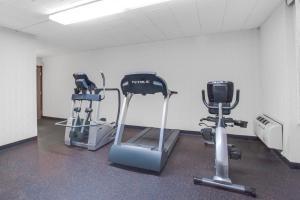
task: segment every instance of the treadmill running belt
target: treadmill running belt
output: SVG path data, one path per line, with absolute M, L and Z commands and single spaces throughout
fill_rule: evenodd
M 135 137 L 127 141 L 126 143 L 130 143 L 135 145 L 140 146 L 157 149 L 159 143 L 159 139 L 160 129 L 156 128 L 152 128 L 144 134 L 142 134 L 142 132 Z M 166 129 L 164 133 L 164 141 L 165 143 L 173 131 L 171 130 L 170 130 Z

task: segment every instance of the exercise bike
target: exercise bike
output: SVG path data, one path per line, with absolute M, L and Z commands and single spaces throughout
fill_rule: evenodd
M 212 179 L 206 178 L 202 178 L 194 177 L 194 184 L 199 185 L 204 185 L 227 190 L 240 193 L 254 197 L 256 197 L 256 191 L 254 188 L 245 186 L 243 185 L 233 184 L 229 176 L 229 159 L 241 159 L 241 154 L 240 150 L 233 145 L 227 143 L 227 136 L 226 127 L 238 126 L 242 128 L 247 128 L 247 121 L 235 120 L 231 118 L 225 118 L 224 115 L 229 115 L 234 108 L 238 105 L 239 101 L 240 92 L 238 89 L 236 92 L 236 101 L 232 104 L 234 85 L 232 82 L 224 81 L 214 81 L 212 82 L 208 82 L 207 87 L 209 102 L 206 101 L 205 95 L 205 91 L 202 89 L 202 100 L 204 104 L 208 109 L 209 113 L 216 116 L 211 116 L 201 119 L 199 125 L 203 126 L 204 125 L 208 127 L 203 129 L 200 132 L 205 140 L 205 144 L 215 146 L 215 175 Z M 213 125 L 209 125 L 204 122 L 214 123 Z

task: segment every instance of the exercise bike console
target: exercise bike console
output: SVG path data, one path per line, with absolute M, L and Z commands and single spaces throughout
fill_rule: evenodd
M 239 101 L 240 94 L 240 90 L 236 90 L 236 97 L 235 102 L 232 106 L 231 104 L 233 97 L 233 87 L 234 87 L 232 82 L 224 81 L 215 81 L 211 82 L 208 82 L 207 87 L 209 102 L 207 103 L 205 96 L 205 90 L 202 90 L 202 100 L 205 106 L 207 107 L 210 114 L 218 114 L 219 112 L 219 105 L 221 102 L 222 106 L 222 111 L 223 115 L 229 115 L 232 109 L 233 109 L 238 105 Z

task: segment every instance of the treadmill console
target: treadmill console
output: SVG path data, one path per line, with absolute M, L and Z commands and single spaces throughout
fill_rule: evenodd
M 168 89 L 165 80 L 158 76 L 154 73 L 137 73 L 133 74 L 129 74 L 124 76 L 121 82 L 121 88 L 124 95 L 126 96 L 129 94 L 127 93 L 138 94 L 146 95 L 149 94 L 162 93 L 165 97 L 168 96 Z

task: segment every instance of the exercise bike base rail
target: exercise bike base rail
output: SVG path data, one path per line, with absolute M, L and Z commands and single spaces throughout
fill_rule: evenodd
M 205 185 L 210 187 L 214 187 L 216 188 L 225 190 L 242 194 L 256 198 L 257 197 L 256 190 L 255 188 L 243 186 L 243 185 L 234 184 L 229 182 L 223 182 L 207 178 L 202 178 L 194 177 L 193 180 L 195 185 Z

